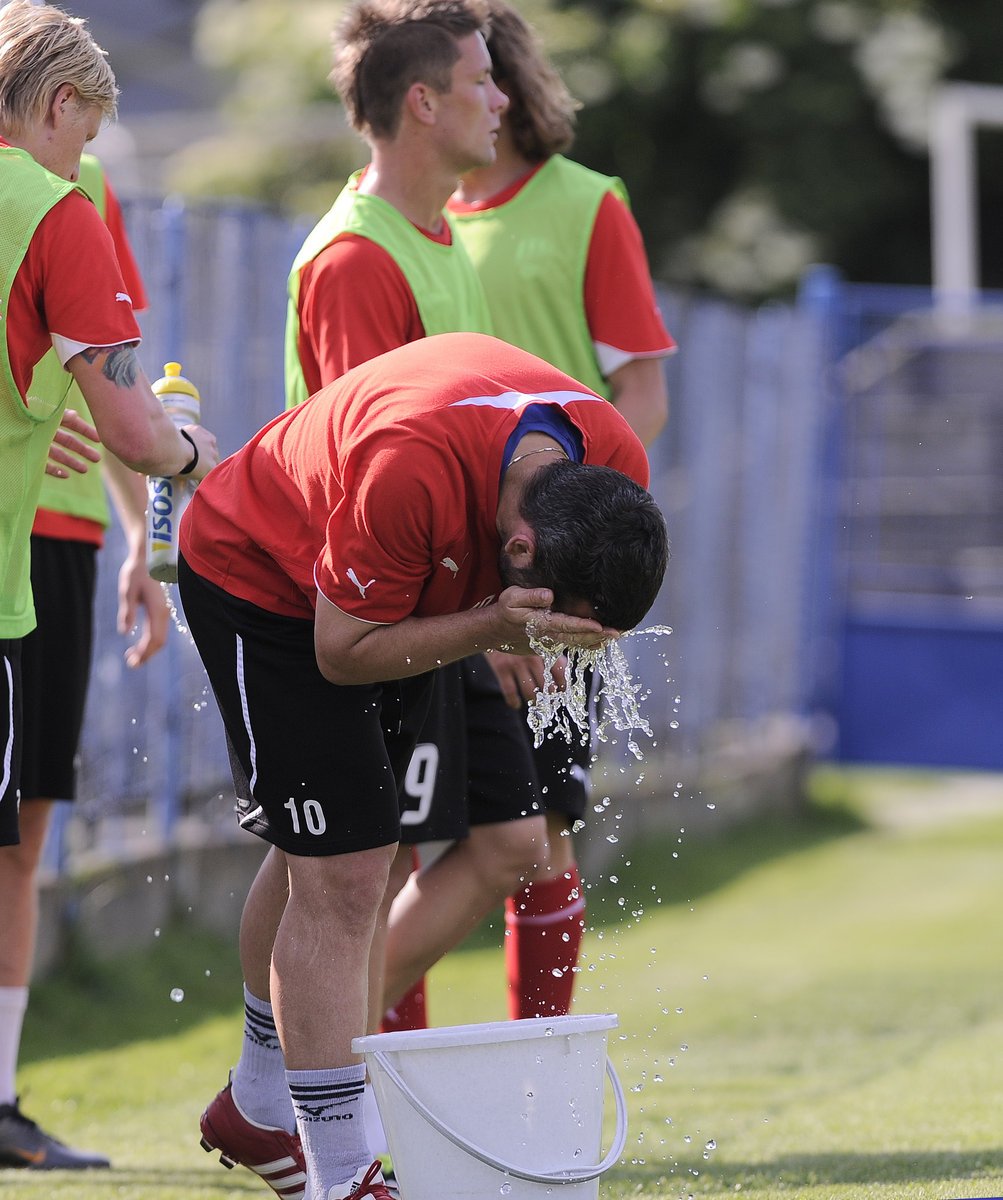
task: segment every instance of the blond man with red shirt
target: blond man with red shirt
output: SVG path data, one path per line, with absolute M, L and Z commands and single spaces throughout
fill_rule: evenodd
M 90 672 L 97 556 L 109 518 L 103 475 L 107 480 L 129 547 L 119 575 L 119 631 L 129 633 L 141 609 L 145 618 L 140 638 L 125 652 L 129 666 L 139 666 L 165 644 L 170 616 L 163 590 L 146 571 L 146 481 L 106 453 L 100 474 L 96 470 L 62 479 L 45 477 L 31 535 L 31 582 L 38 624 L 22 643 L 24 737 L 21 770 L 20 844 L 0 848 L 0 909 L 10 919 L 0 963 L 0 1163 L 36 1170 L 107 1167 L 107 1157 L 66 1146 L 21 1112 L 15 1088 L 21 1029 L 28 1002 L 38 917 L 38 868 L 54 804 L 75 799 L 76 763 Z M 120 205 L 95 157 L 82 156 L 80 184 L 103 217 L 111 232 L 124 282 L 136 311 L 146 307 L 145 289 L 127 239 Z M 29 401 L 48 404 L 66 392 L 65 375 L 54 350 L 34 368 Z M 79 389 L 71 387 L 69 404 L 86 418 L 90 415 Z
M 215 438 L 197 425 L 177 431 L 153 394 L 134 354 L 140 335 L 109 231 L 90 200 L 75 188 L 82 150 L 115 111 L 117 89 L 107 61 L 80 21 L 55 9 L 13 0 L 0 11 L 0 210 L 5 218 L 0 233 L 0 305 L 5 335 L 0 351 L 0 714 L 0 741 L 6 748 L 0 780 L 0 846 L 18 843 L 20 724 L 20 641 L 35 625 L 28 566 L 30 533 L 47 455 L 57 454 L 65 469 L 80 469 L 74 450 L 93 456 L 70 432 L 58 430 L 66 396 L 39 408 L 28 403 L 33 368 L 51 347 L 88 402 L 100 440 L 132 470 L 200 479 L 217 461 Z

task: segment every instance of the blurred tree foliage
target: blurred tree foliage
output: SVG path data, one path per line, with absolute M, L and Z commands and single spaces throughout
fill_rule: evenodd
M 788 292 L 810 261 L 831 261 L 855 281 L 929 282 L 928 107 L 932 89 L 945 79 L 1003 84 L 1003 4 L 998 0 L 576 0 L 523 0 L 521 5 L 583 105 L 574 157 L 626 180 L 657 277 L 751 299 Z M 197 51 L 206 63 L 229 75 L 228 135 L 210 144 L 194 144 L 172 164 L 174 181 L 187 192 L 254 196 L 312 216 L 324 210 L 347 172 L 365 160 L 365 146 L 348 130 L 327 82 L 331 29 L 339 11 L 335 0 L 206 0 L 198 24 Z M 1003 234 L 991 220 L 1003 198 L 1002 133 L 981 136 L 984 282 L 1003 286 Z

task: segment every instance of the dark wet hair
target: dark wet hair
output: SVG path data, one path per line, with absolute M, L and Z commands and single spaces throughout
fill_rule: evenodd
M 526 586 L 543 586 L 555 591 L 554 610 L 565 611 L 566 604 L 583 600 L 590 604 L 601 624 L 623 631 L 636 627 L 652 607 L 662 582 L 669 557 L 668 538 L 663 516 L 650 493 L 621 472 L 608 467 L 580 464 L 562 460 L 537 470 L 527 482 L 520 501 L 520 512 L 535 533 L 536 549 L 532 567 L 525 572 Z

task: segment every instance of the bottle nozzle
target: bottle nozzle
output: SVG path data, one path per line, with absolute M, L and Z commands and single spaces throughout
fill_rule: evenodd
M 188 394 L 197 401 L 201 398 L 198 389 L 187 379 L 181 374 L 182 366 L 180 362 L 169 362 L 164 365 L 164 376 L 152 383 L 152 389 L 156 395 L 173 394 Z

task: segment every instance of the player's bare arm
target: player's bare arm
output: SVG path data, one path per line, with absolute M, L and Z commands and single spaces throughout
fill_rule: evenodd
M 527 655 L 532 653 L 527 626 L 531 623 L 538 636 L 587 647 L 596 647 L 619 633 L 591 619 L 550 611 L 553 595 L 548 589 L 509 588 L 492 605 L 455 614 L 427 617 L 409 617 L 393 625 L 378 625 L 358 620 L 341 611 L 323 596 L 318 595 L 314 644 L 320 671 L 331 683 L 348 686 L 414 676 L 482 651 L 501 650 Z
M 613 403 L 645 447 L 649 447 L 664 427 L 668 418 L 669 404 L 663 357 L 634 358 L 613 371 L 609 377 Z
M 189 465 L 197 450 L 197 462 L 189 477 L 195 481 L 202 479 L 219 460 L 215 436 L 198 424 L 184 427 L 191 441 L 182 436 L 165 413 L 137 359 L 132 342 L 105 347 L 91 347 L 69 358 L 67 369 L 73 374 L 89 406 L 102 442 L 129 467 L 143 474 L 175 476 Z

